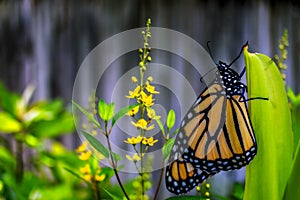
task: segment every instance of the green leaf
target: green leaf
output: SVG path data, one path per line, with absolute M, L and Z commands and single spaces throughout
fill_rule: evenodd
M 295 198 L 300 196 L 300 182 L 299 178 L 300 166 L 300 142 L 299 140 L 297 147 L 296 153 L 294 159 L 292 168 L 291 172 L 287 185 L 285 193 L 284 200 L 294 200 Z
M 69 173 L 73 175 L 79 179 L 83 181 L 89 185 L 90 185 L 90 182 L 87 181 L 77 173 L 72 170 L 65 167 L 64 168 L 65 170 L 69 172 Z
M 104 100 L 102 99 L 101 98 L 98 104 L 98 112 L 101 119 L 107 122 L 108 121 L 107 119 L 108 107 Z
M 194 196 L 173 196 L 175 197 L 170 197 L 165 200 L 203 200 L 208 199 L 204 197 Z
M 96 150 L 100 153 L 106 158 L 109 158 L 110 157 L 109 150 L 100 142 L 93 136 L 90 134 L 82 130 L 81 131 L 81 132 L 87 140 L 95 150 Z
M 90 134 L 82 130 L 81 131 L 81 132 L 93 148 L 104 156 L 105 158 L 110 159 L 110 154 L 108 148 L 106 147 L 99 141 L 93 136 Z M 112 155 L 115 161 L 117 161 L 122 160 L 122 156 L 119 155 L 119 154 L 112 152 Z
M 6 167 L 10 167 L 8 168 L 13 169 L 15 163 L 15 159 L 13 155 L 8 150 L 2 146 L 0 146 L 0 164 L 0 168 L 2 168 L 1 166 Z
M 120 197 L 113 194 L 104 188 L 101 188 L 114 200 L 120 200 Z
M 60 100 L 56 100 L 49 102 L 45 101 L 41 101 L 37 102 L 29 108 L 23 108 L 25 109 L 29 109 L 26 111 L 22 111 L 20 110 L 19 112 L 22 116 L 23 121 L 29 126 L 31 123 L 41 121 L 50 120 L 54 120 L 59 113 L 64 109 L 63 106 L 63 102 Z M 22 110 L 21 106 L 18 107 Z
M 257 155 L 251 163 L 246 169 L 246 184 L 244 196 L 244 200 L 259 200 L 264 199 L 281 200 L 284 194 L 284 190 L 291 170 L 293 151 L 293 140 L 290 111 L 283 81 L 276 65 L 270 58 L 262 54 L 256 53 L 249 53 L 245 47 L 244 54 L 246 67 L 248 90 L 248 98 L 259 97 L 269 98 L 266 100 L 253 100 L 248 102 L 250 116 L 257 141 L 258 149 Z
M 173 145 L 175 141 L 175 138 L 172 138 L 170 139 L 166 142 L 162 148 L 162 151 L 163 157 L 165 160 L 168 159 L 169 156 Z
M 5 133 L 13 133 L 20 132 L 22 129 L 22 124 L 11 116 L 11 115 L 5 112 L 0 112 L 0 132 Z
M 98 128 L 101 130 L 103 130 L 100 124 L 94 117 L 78 104 L 76 102 L 72 101 L 73 105 L 74 105 L 86 116 L 88 120 L 94 123 L 97 127 Z
M 115 107 L 115 103 L 111 102 L 113 103 L 108 104 L 107 109 L 107 116 L 106 117 L 107 121 L 111 120 L 114 114 Z
M 29 106 L 29 102 L 34 92 L 35 88 L 36 87 L 32 84 L 29 84 L 25 89 L 22 95 L 22 96 L 17 103 L 16 106 L 17 113 L 20 115 L 23 115 L 26 111 Z
M 179 128 L 177 128 L 171 135 L 172 137 L 176 135 L 179 131 Z
M 287 93 L 288 96 L 290 101 L 291 111 L 292 123 L 292 127 L 294 135 L 294 150 L 296 151 L 297 146 L 300 139 L 300 122 L 299 124 L 300 118 L 300 94 L 296 95 L 295 95 L 294 91 L 290 88 L 288 88 Z
M 59 136 L 66 133 L 71 133 L 73 132 L 75 127 L 74 122 L 73 116 L 69 113 L 65 112 L 66 113 L 62 113 L 54 118 L 53 120 L 44 121 L 40 121 L 32 123 L 30 127 L 31 131 L 31 134 L 37 137 L 42 138 L 51 138 Z
M 13 116 L 17 116 L 16 113 L 16 107 L 17 103 L 21 98 L 21 96 L 17 94 L 10 92 L 4 87 L 2 83 L 0 83 L 0 108 L 9 113 Z
M 244 188 L 242 184 L 240 183 L 235 183 L 233 189 L 232 196 L 236 198 L 234 199 L 241 200 L 243 199 L 244 192 Z
M 172 127 L 173 127 L 175 123 L 176 117 L 175 113 L 173 109 L 171 109 L 168 114 L 166 123 L 168 128 L 169 131 Z
M 124 116 L 132 109 L 139 105 L 138 103 L 134 104 L 133 104 L 129 106 L 121 108 L 113 117 L 112 122 L 112 126 L 111 124 L 112 128 L 116 122 Z
M 162 123 L 160 119 L 158 118 L 155 119 L 159 127 L 162 132 L 163 136 L 166 137 L 164 128 Z

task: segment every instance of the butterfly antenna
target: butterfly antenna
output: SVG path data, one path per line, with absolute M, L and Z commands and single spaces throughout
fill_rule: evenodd
M 207 46 L 209 54 L 215 64 L 217 65 L 217 64 L 214 59 L 210 48 L 209 43 L 211 43 L 211 41 L 207 41 Z
M 241 54 L 242 54 L 245 47 L 248 46 L 248 42 L 247 40 L 246 45 L 245 43 L 241 49 L 240 53 L 239 54 L 228 66 L 229 67 L 236 61 L 240 58 Z

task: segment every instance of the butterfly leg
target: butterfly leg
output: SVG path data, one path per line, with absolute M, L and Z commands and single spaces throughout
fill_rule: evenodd
M 246 67 L 244 67 L 242 71 L 239 76 L 241 77 L 239 78 L 242 78 L 246 71 Z
M 244 95 L 243 95 L 247 90 L 247 88 L 245 84 L 241 83 L 242 86 L 243 84 L 242 91 L 240 97 L 238 101 L 241 102 L 247 102 L 247 101 L 260 99 L 261 100 L 270 100 L 268 98 L 260 97 L 254 97 L 246 99 L 242 99 L 244 98 Z

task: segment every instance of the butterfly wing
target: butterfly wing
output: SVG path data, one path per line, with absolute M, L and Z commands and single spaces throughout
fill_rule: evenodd
M 221 113 L 215 109 L 219 109 L 224 110 L 226 97 L 222 93 L 223 88 L 218 84 L 214 84 L 205 89 L 190 109 L 182 121 L 180 128 L 171 151 L 171 153 L 166 171 L 165 181 L 168 190 L 173 193 L 178 194 L 186 193 L 202 182 L 210 176 L 218 172 L 217 170 L 213 171 L 209 173 L 200 169 L 198 165 L 193 161 L 196 159 L 194 149 L 190 150 L 191 147 L 196 148 L 199 140 L 203 140 L 207 131 L 211 133 L 221 130 L 223 126 L 218 123 L 217 124 L 208 122 L 213 118 L 218 118 L 220 120 L 224 119 L 225 112 Z M 188 154 L 188 160 L 183 157 L 187 157 Z
M 191 190 L 197 185 L 201 183 L 211 175 L 206 172 L 199 169 L 194 168 L 193 164 L 189 162 L 187 162 L 181 159 L 178 159 L 166 167 L 166 172 L 165 181 L 167 189 L 171 192 L 177 194 L 181 194 L 189 192 Z
M 226 99 L 226 113 L 225 122 L 222 128 L 219 132 L 215 132 L 213 137 L 211 137 L 207 140 L 201 140 L 196 147 L 190 146 L 187 152 L 195 151 L 195 155 L 191 155 L 187 153 L 183 155 L 183 158 L 190 160 L 195 166 L 195 167 L 210 173 L 219 170 L 229 170 L 238 169 L 250 163 L 256 154 L 257 148 L 256 142 L 246 105 L 244 98 L 238 95 L 234 95 Z M 209 134 L 208 132 L 203 134 Z

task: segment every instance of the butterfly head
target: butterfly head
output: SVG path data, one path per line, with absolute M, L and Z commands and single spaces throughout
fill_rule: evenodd
M 216 73 L 216 82 L 221 83 L 225 89 L 227 94 L 230 96 L 234 95 L 235 94 L 242 94 L 244 89 L 243 88 L 243 84 L 241 84 L 241 78 L 239 74 L 234 70 L 229 67 L 231 66 L 221 61 L 219 61 L 219 63 L 217 66 L 218 69 Z

